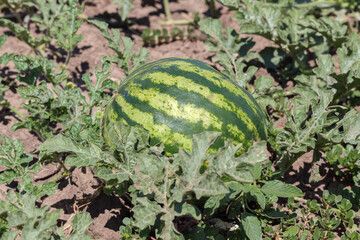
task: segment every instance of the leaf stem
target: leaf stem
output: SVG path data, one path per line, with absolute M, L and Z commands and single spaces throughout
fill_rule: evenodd
M 288 7 L 303 8 L 309 8 L 321 5 L 337 5 L 335 0 L 329 0 L 327 1 L 315 1 L 310 3 L 296 4 L 292 4 L 268 3 L 264 3 L 263 6 L 272 7 L 284 8 Z
M 11 110 L 17 115 L 22 119 L 20 120 L 24 120 L 26 119 L 26 115 L 25 117 L 21 112 L 20 114 L 20 111 L 11 105 L 7 102 L 6 107 L 7 107 Z
M 286 47 L 284 47 L 282 43 L 280 41 L 276 40 L 273 42 L 278 45 L 282 50 L 292 57 L 293 60 L 300 66 L 300 70 L 302 73 L 307 75 L 312 74 L 312 71 L 308 69 L 308 68 L 296 55 L 290 48 Z
M 66 173 L 67 174 L 68 174 L 69 176 L 70 172 L 66 167 L 62 161 L 60 160 L 59 156 L 55 153 L 53 153 L 53 156 L 58 163 L 59 163 Z
M 68 51 L 67 54 L 66 59 L 64 65 L 65 68 L 67 68 L 67 66 L 70 60 L 72 52 L 72 49 Z

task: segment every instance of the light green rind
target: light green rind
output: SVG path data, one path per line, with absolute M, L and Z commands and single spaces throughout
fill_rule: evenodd
M 215 105 L 228 111 L 232 112 L 236 112 L 238 118 L 242 120 L 246 124 L 247 128 L 255 134 L 256 138 L 259 138 L 259 134 L 255 125 L 244 111 L 236 106 L 235 103 L 230 100 L 225 98 L 225 96 L 217 93 L 212 92 L 206 86 L 197 84 L 190 79 L 182 76 L 174 76 L 164 72 L 151 72 L 144 75 L 141 79 L 145 79 L 149 78 L 153 82 L 157 84 L 164 84 L 168 86 L 172 86 L 174 85 L 180 89 L 185 90 L 189 92 L 194 92 L 199 94 L 206 98 L 210 101 Z M 144 102 L 147 99 L 143 99 Z
M 230 81 L 223 75 L 202 62 L 190 59 L 176 59 L 172 58 L 153 62 L 145 65 L 129 75 L 112 102 L 107 108 L 104 120 L 104 134 L 105 142 L 109 141 L 106 124 L 116 121 L 124 121 L 131 125 L 139 124 L 149 131 L 151 137 L 164 143 L 165 150 L 170 149 L 170 154 L 174 153 L 180 148 L 191 150 L 191 134 L 184 134 L 172 128 L 175 122 L 168 125 L 169 121 L 175 121 L 178 125 L 182 120 L 185 125 L 199 126 L 199 130 L 223 131 L 223 135 L 219 141 L 233 140 L 234 144 L 244 143 L 244 147 L 241 151 L 251 146 L 253 141 L 266 138 L 266 130 L 265 119 L 258 105 L 244 90 Z M 195 95 L 206 100 L 206 106 L 201 106 L 196 102 L 187 102 L 187 96 L 191 97 Z M 176 95 L 165 87 L 178 89 L 174 92 L 179 92 L 182 96 L 181 103 Z M 161 113 L 162 118 L 166 117 L 166 121 L 157 122 L 157 113 Z M 171 73 L 175 68 L 177 73 L 181 73 L 181 76 Z M 224 116 L 220 116 L 216 109 L 220 109 Z M 209 102 L 214 106 L 212 110 L 209 109 Z M 231 114 L 231 120 L 226 118 L 227 114 Z M 199 76 L 195 83 L 193 78 Z M 239 96 L 238 100 L 230 99 Z M 236 117 L 239 122 L 233 122 Z M 198 80 L 204 79 L 204 83 Z
M 165 62 L 161 63 L 161 66 L 165 68 L 168 67 L 175 66 L 181 70 L 185 72 L 193 72 L 205 78 L 213 83 L 219 87 L 225 88 L 234 94 L 243 98 L 252 109 L 256 112 L 257 112 L 258 106 L 249 97 L 244 91 L 239 91 L 239 87 L 229 81 L 222 81 L 220 80 L 224 78 L 224 75 L 216 71 L 205 69 L 188 62 L 186 61 L 181 60 L 177 61 Z M 263 116 L 258 116 L 261 117 Z
M 190 138 L 180 133 L 176 132 L 172 132 L 171 129 L 167 125 L 155 123 L 154 119 L 152 114 L 143 112 L 133 107 L 131 104 L 127 103 L 125 98 L 118 94 L 115 98 L 116 103 L 120 105 L 125 114 L 136 123 L 141 125 L 150 132 L 150 136 L 161 139 L 165 145 L 168 144 L 172 144 L 176 143 L 182 146 L 186 149 L 192 149 L 192 142 Z

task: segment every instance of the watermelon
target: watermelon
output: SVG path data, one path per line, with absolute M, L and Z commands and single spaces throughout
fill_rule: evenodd
M 119 89 L 117 93 L 106 108 L 103 121 L 103 135 L 106 143 L 111 146 L 115 146 L 110 140 L 107 127 L 111 122 L 122 121 L 132 126 L 140 125 L 149 131 L 151 145 L 155 145 L 161 142 L 164 143 L 166 155 L 171 155 L 177 152 L 181 148 L 191 151 L 192 147 L 192 135 L 205 131 L 223 132 L 221 136 L 211 148 L 215 150 L 224 145 L 224 141 L 232 140 L 235 145 L 243 143 L 243 151 L 251 146 L 254 141 L 265 140 L 267 136 L 266 127 L 266 121 L 263 113 L 253 97 L 244 89 L 232 82 L 224 75 L 205 63 L 197 60 L 184 58 L 167 58 L 148 63 L 140 67 L 129 75 Z

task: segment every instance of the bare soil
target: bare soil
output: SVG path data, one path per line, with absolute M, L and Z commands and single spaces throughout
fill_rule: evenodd
M 127 202 L 117 195 L 107 195 L 101 192 L 97 192 L 101 184 L 93 175 L 90 168 L 83 168 L 74 170 L 71 179 L 60 179 L 59 186 L 54 195 L 43 198 L 41 204 L 50 206 L 54 208 L 63 210 L 60 220 L 59 225 L 66 223 L 75 211 L 86 211 L 90 213 L 94 221 L 89 230 L 94 237 L 109 240 L 120 238 L 119 229 L 124 217 L 129 216 L 130 210 Z M 119 6 L 114 4 L 109 0 L 85 0 L 85 6 L 84 13 L 89 17 L 98 17 L 110 21 L 110 27 L 116 27 L 120 29 L 121 33 L 132 38 L 135 43 L 134 50 L 141 46 L 146 47 L 150 52 L 151 60 L 169 57 L 185 57 L 197 59 L 213 65 L 210 60 L 212 55 L 207 49 L 203 41 L 196 39 L 178 40 L 153 46 L 144 45 L 141 39 L 141 33 L 145 28 L 160 29 L 158 22 L 165 19 L 161 1 L 149 0 L 134 0 L 134 5 L 129 15 L 130 26 L 125 27 L 117 14 Z M 82 84 L 80 80 L 83 74 L 88 73 L 92 74 L 96 65 L 100 65 L 102 57 L 114 53 L 106 46 L 107 42 L 98 29 L 88 23 L 84 22 L 79 31 L 84 37 L 74 52 L 70 62 L 69 67 L 78 81 L 78 85 Z M 306 198 L 315 198 L 322 194 L 323 190 L 335 182 L 335 177 L 329 173 L 329 168 L 324 164 L 320 166 L 322 178 L 314 184 L 309 181 L 312 168 L 312 152 L 301 157 L 288 172 L 285 177 L 286 182 L 299 186 L 306 194 Z M 0 107 L 0 134 L 23 142 L 26 147 L 26 152 L 32 154 L 42 142 L 36 136 L 27 130 L 22 129 L 14 132 L 9 128 L 20 119 L 8 108 Z M 202 16 L 209 16 L 209 11 L 205 1 L 181 0 L 177 1 L 170 1 L 173 19 L 191 19 L 195 10 Z M 9 35 L 8 41 L 0 50 L 0 55 L 9 52 L 24 54 L 32 54 L 31 48 L 16 38 L 6 29 L 0 27 L 0 33 Z M 58 166 L 52 165 L 46 165 L 39 173 L 33 176 L 36 183 L 41 183 L 54 174 Z M 217 5 L 221 20 L 225 26 L 239 27 L 231 18 L 232 12 Z M 5 96 L 21 113 L 26 114 L 20 104 L 24 102 L 15 91 L 7 91 Z M 0 67 L 0 77 L 15 80 L 16 72 L 11 64 L 9 67 Z M 256 43 L 252 50 L 258 51 L 271 44 L 265 39 L 254 36 Z M 112 73 L 111 77 L 118 82 L 125 76 L 121 69 L 114 66 L 111 69 Z M 0 188 L 0 199 L 4 199 L 6 192 L 15 186 L 2 184 Z M 256 75 L 268 74 L 266 69 L 260 69 Z M 281 127 L 284 122 L 282 118 L 276 126 Z M 59 62 L 65 60 L 60 58 L 54 59 Z M 99 193 L 92 199 L 93 193 Z M 4 170 L 0 165 L 0 172 Z M 183 25 L 178 28 L 185 28 Z

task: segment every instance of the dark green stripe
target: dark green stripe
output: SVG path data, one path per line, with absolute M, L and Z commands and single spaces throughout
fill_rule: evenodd
M 231 123 L 238 126 L 239 129 L 243 131 L 247 138 L 254 138 L 254 134 L 248 130 L 245 123 L 240 120 L 234 112 L 228 111 L 215 105 L 209 100 L 205 98 L 200 94 L 194 92 L 190 92 L 179 89 L 175 86 L 169 86 L 162 84 L 157 84 L 153 83 L 150 79 L 145 79 L 141 81 L 142 84 L 140 88 L 142 89 L 153 88 L 156 86 L 160 92 L 168 94 L 176 98 L 179 104 L 193 104 L 200 107 L 213 114 L 217 116 L 222 122 L 227 123 Z M 138 101 L 137 99 L 132 98 L 131 103 L 142 111 L 152 113 L 155 117 L 159 113 L 164 114 L 156 110 L 143 102 Z M 179 125 L 175 126 L 177 131 L 188 135 L 189 133 L 202 132 L 196 129 L 194 129 L 190 126 L 194 125 L 182 119 L 182 123 L 179 122 Z M 224 123 L 222 129 L 224 134 L 228 132 Z M 218 131 L 211 128 L 206 130 L 214 131 Z M 187 131 L 186 127 L 187 128 L 191 128 L 191 131 Z M 169 120 L 174 118 L 167 116 Z M 202 129 L 201 123 L 198 128 Z M 151 108 L 155 110 L 147 111 Z M 131 97 L 127 94 L 126 98 Z M 180 125 L 184 123 L 187 125 Z M 163 122 L 161 123 L 168 124 Z
M 243 109 L 243 111 L 247 113 L 249 117 L 252 121 L 261 121 L 263 120 L 258 117 L 263 115 L 263 114 L 256 109 L 256 112 L 248 105 L 245 99 L 240 96 L 238 96 L 231 92 L 226 88 L 221 88 L 217 86 L 213 83 L 205 78 L 193 72 L 189 72 L 178 69 L 176 66 L 173 66 L 169 68 L 162 69 L 163 72 L 176 76 L 180 76 L 185 77 L 190 79 L 195 83 L 202 85 L 209 88 L 212 92 L 220 94 L 226 96 L 226 98 L 235 103 L 235 105 L 242 109 Z M 249 93 L 238 86 L 239 90 L 239 91 L 243 91 L 249 96 L 251 100 L 255 102 Z M 229 80 L 223 79 L 219 79 L 219 81 L 227 81 Z
M 172 131 L 181 133 L 190 136 L 195 133 L 199 133 L 205 130 L 200 122 L 196 124 L 191 123 L 183 119 L 170 116 L 165 113 L 154 108 L 150 106 L 147 102 L 143 102 L 136 98 L 128 94 L 127 90 L 124 90 L 122 95 L 125 97 L 126 101 L 141 111 L 152 114 L 154 118 L 154 122 L 164 124 L 170 127 Z M 211 130 L 216 131 L 212 127 L 207 130 Z M 131 124 L 133 123 L 128 123 Z
M 256 121 L 254 121 L 254 123 L 259 131 L 258 130 L 261 139 L 266 139 L 266 131 L 265 126 L 267 126 L 263 123 L 266 123 L 266 119 L 264 114 L 257 102 L 254 100 L 253 101 L 256 107 L 256 111 L 258 115 L 256 116 L 258 120 Z M 254 99 L 250 93 L 248 91 L 244 91 L 249 97 L 250 99 Z M 260 119 L 259 118 L 259 117 L 257 117 L 260 116 Z
M 129 125 L 133 126 L 137 125 L 137 123 L 128 117 L 122 110 L 121 106 L 115 101 L 113 101 L 112 106 L 113 110 L 118 113 L 118 119 L 116 120 L 121 120 L 121 118 L 125 120 Z

